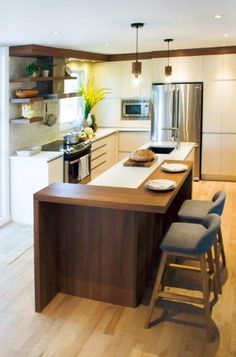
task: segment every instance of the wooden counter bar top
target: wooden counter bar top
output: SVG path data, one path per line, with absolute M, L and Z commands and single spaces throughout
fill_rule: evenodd
M 38 192 L 34 196 L 34 211 L 35 261 L 35 304 L 37 312 L 41 312 L 54 296 L 59 292 L 75 295 L 122 305 L 135 307 L 141 300 L 154 267 L 158 261 L 160 240 L 171 222 L 175 220 L 179 207 L 185 199 L 191 198 L 192 186 L 192 161 L 183 161 L 188 167 L 187 172 L 177 173 L 167 173 L 158 168 L 136 189 L 69 184 L 53 184 Z M 148 191 L 145 187 L 145 181 L 159 178 L 176 180 L 177 186 L 174 190 L 163 192 Z

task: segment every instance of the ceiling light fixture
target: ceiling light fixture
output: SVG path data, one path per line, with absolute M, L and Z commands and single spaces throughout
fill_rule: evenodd
M 229 37 L 229 34 L 225 33 L 224 36 L 225 37 Z
M 218 14 L 214 15 L 214 18 L 217 19 L 221 19 L 222 17 L 222 15 L 221 14 Z
M 135 78 L 139 78 L 138 77 L 141 73 L 142 67 L 142 63 L 138 61 L 138 30 L 139 28 L 144 26 L 144 23 L 132 23 L 131 26 L 132 28 L 136 28 L 136 55 L 135 62 L 132 63 L 132 73 L 134 74 Z
M 59 36 L 60 34 L 60 32 L 56 31 L 52 32 L 51 34 L 55 36 Z
M 165 40 L 163 41 L 168 43 L 168 54 L 167 52 L 168 59 L 168 63 L 166 67 L 165 65 L 165 71 L 166 81 L 169 81 L 172 74 L 172 68 L 169 64 L 169 43 L 173 41 L 173 39 L 163 39 Z

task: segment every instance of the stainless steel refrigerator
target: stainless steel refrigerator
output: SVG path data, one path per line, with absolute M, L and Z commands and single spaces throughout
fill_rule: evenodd
M 174 84 L 153 84 L 152 89 L 153 111 L 151 129 L 151 141 L 173 141 L 173 132 L 170 130 L 163 130 L 163 128 L 179 128 L 179 137 L 182 142 L 195 142 L 195 157 L 193 174 L 195 180 L 200 179 L 201 153 L 201 135 L 202 113 L 202 97 L 203 83 L 178 83 Z

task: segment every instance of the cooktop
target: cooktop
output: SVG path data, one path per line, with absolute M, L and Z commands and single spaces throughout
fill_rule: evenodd
M 44 145 L 42 145 L 42 151 L 56 151 L 63 152 L 64 154 L 64 158 L 66 159 L 70 159 L 70 158 L 75 156 L 76 155 L 80 156 L 83 152 L 91 149 L 91 143 L 89 140 L 77 143 L 78 144 L 65 144 L 63 140 L 57 140 Z

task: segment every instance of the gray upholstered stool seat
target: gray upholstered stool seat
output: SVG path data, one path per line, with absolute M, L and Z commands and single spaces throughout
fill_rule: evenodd
M 158 270 L 145 324 L 145 327 L 148 328 L 150 323 L 156 300 L 159 298 L 202 305 L 204 309 L 205 315 L 208 341 L 211 341 L 212 337 L 211 314 L 210 297 L 212 291 L 216 302 L 218 298 L 215 269 L 212 256 L 211 248 L 217 239 L 217 235 L 220 225 L 220 216 L 216 214 L 209 214 L 202 222 L 202 224 L 176 222 L 172 224 L 164 237 L 160 246 L 162 253 L 161 261 Z M 201 273 L 203 298 L 196 297 L 195 292 L 193 296 L 179 293 L 179 289 L 175 293 L 169 289 L 165 290 L 166 282 L 163 278 L 166 268 L 182 269 L 196 273 Z M 181 257 L 188 260 L 194 259 L 200 263 L 200 269 L 195 266 L 183 265 L 177 264 L 172 262 L 172 258 Z M 207 267 L 207 260 L 209 265 L 209 270 Z
M 178 213 L 178 217 L 180 221 L 195 223 L 197 223 L 201 224 L 203 220 L 208 214 L 211 208 L 213 202 L 209 201 L 189 200 L 185 200 L 187 201 L 184 201 Z
M 189 255 L 201 254 L 209 249 L 209 244 L 207 244 L 207 247 L 205 246 L 207 242 L 204 238 L 204 234 L 206 234 L 207 230 L 204 226 L 199 224 L 183 223 L 178 222 L 172 224 L 170 228 L 166 234 L 160 246 L 161 250 L 167 252 L 180 253 L 191 254 Z

